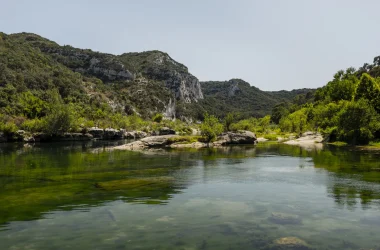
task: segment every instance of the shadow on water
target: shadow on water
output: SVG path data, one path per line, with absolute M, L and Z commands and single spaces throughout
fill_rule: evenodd
M 379 203 L 380 193 L 376 184 L 380 183 L 380 160 L 378 154 L 351 151 L 334 147 L 321 150 L 306 150 L 299 147 L 278 144 L 266 143 L 255 146 L 200 149 L 168 150 L 148 151 L 143 153 L 124 151 L 108 151 L 108 147 L 122 144 L 123 142 L 94 141 L 90 142 L 36 144 L 32 146 L 26 146 L 19 144 L 4 144 L 0 146 L 0 224 L 5 224 L 13 221 L 34 220 L 43 217 L 45 213 L 57 210 L 70 210 L 102 205 L 110 201 L 120 200 L 124 202 L 155 205 L 165 205 L 174 195 L 179 193 L 195 182 L 199 177 L 186 173 L 188 169 L 199 168 L 201 172 L 213 167 L 218 167 L 221 160 L 226 165 L 234 166 L 243 163 L 245 159 L 257 157 L 289 156 L 306 158 L 312 161 L 316 170 L 321 169 L 330 173 L 326 186 L 329 194 L 339 206 L 347 206 L 353 208 L 359 203 L 365 208 L 374 203 Z

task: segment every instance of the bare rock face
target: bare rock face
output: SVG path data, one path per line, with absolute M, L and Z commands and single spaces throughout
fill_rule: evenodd
M 166 83 L 167 87 L 174 91 L 175 97 L 180 100 L 183 100 L 185 103 L 198 102 L 198 99 L 203 99 L 203 95 L 200 84 L 199 80 L 195 77 L 189 74 L 182 74 L 178 72 L 173 72 L 173 74 L 167 79 Z
M 114 80 L 129 80 L 134 79 L 134 75 L 129 71 L 128 71 L 122 63 L 116 60 L 110 61 L 111 62 L 103 61 L 95 57 L 93 57 L 90 61 L 90 67 L 84 70 L 95 75 L 99 75 L 100 76 L 104 79 L 104 78 L 111 81 Z
M 285 237 L 277 239 L 273 242 L 273 246 L 269 249 L 276 250 L 300 250 L 308 250 L 312 249 L 305 241 L 300 239 L 296 237 Z
M 256 136 L 253 132 L 247 131 L 239 131 L 235 132 L 229 132 L 225 133 L 218 137 L 218 140 L 213 144 L 216 145 L 222 145 L 241 144 L 256 144 L 257 140 Z
M 157 51 L 155 52 L 151 52 L 151 63 L 145 70 L 145 74 L 151 78 L 157 80 L 163 81 L 166 83 L 166 87 L 170 89 L 174 94 L 175 98 L 178 100 L 184 101 L 186 103 L 198 102 L 199 99 L 204 99 L 203 94 L 199 80 L 194 76 L 188 72 L 188 68 L 172 59 L 168 54 L 161 52 Z

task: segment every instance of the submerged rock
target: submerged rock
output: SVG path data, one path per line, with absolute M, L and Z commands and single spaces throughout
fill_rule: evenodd
M 273 246 L 269 249 L 276 250 L 285 250 L 289 249 L 296 250 L 308 250 L 312 249 L 305 241 L 300 239 L 296 237 L 285 237 L 277 239 L 273 242 Z
M 274 223 L 283 225 L 290 224 L 297 225 L 302 224 L 302 221 L 298 216 L 294 215 L 287 214 L 281 213 L 272 213 L 270 217 L 269 218 L 270 221 Z

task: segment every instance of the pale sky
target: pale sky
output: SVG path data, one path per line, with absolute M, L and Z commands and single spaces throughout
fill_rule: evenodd
M 263 90 L 273 90 L 303 88 L 315 88 L 325 85 L 332 77 L 336 71 L 352 66 L 358 68 L 366 62 L 372 63 L 374 57 L 380 55 L 380 0 L 374 0 L 223 0 L 106 0 L 0 0 L 0 31 L 7 33 L 28 32 L 36 33 L 62 45 L 66 44 L 81 48 L 89 48 L 96 51 L 118 54 L 151 50 L 159 50 L 167 52 L 172 58 L 186 65 L 191 73 L 201 80 L 228 80 L 232 78 L 240 78 Z

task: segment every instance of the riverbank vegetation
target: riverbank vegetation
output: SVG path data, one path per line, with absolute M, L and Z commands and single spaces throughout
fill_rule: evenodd
M 344 71 L 338 71 L 327 85 L 317 90 L 313 98 L 302 105 L 288 104 L 284 103 L 275 107 L 272 113 L 272 121 L 278 124 L 280 131 L 298 133 L 308 130 L 318 131 L 324 134 L 327 140 L 331 142 L 340 141 L 355 145 L 369 144 L 372 141 L 380 141 L 380 57 L 376 57 L 372 65 L 366 64 L 357 70 L 350 68 Z

